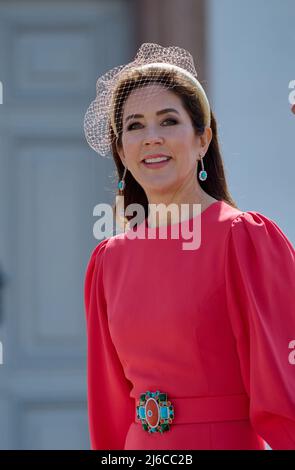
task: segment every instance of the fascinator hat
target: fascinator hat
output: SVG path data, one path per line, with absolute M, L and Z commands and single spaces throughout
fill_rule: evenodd
M 131 91 L 128 79 L 137 71 L 136 89 L 149 85 L 146 93 L 140 102 L 140 108 L 144 110 L 144 101 L 149 99 L 153 93 L 159 93 L 159 84 L 169 89 L 174 87 L 166 72 L 173 71 L 184 80 L 188 81 L 194 88 L 204 114 L 205 127 L 210 127 L 210 106 L 205 92 L 197 77 L 193 59 L 190 53 L 184 49 L 176 46 L 164 47 L 154 43 L 142 43 L 133 61 L 124 65 L 117 66 L 98 78 L 96 84 L 96 97 L 89 106 L 84 117 L 84 126 L 85 136 L 90 147 L 103 157 L 108 156 L 112 151 L 112 142 L 118 138 L 122 113 L 116 113 L 116 109 L 122 109 L 122 102 Z M 125 89 L 119 86 L 126 83 Z

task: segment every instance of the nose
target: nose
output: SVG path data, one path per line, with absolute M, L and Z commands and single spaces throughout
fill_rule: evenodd
M 162 144 L 163 142 L 163 137 L 159 136 L 157 132 L 158 131 L 148 131 L 143 141 L 143 144 L 146 145 L 153 145 L 157 143 Z

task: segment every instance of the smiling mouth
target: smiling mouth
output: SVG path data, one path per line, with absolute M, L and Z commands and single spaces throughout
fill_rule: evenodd
M 162 157 L 149 159 L 149 158 L 142 160 L 142 164 L 143 163 L 147 165 L 151 165 L 159 163 L 164 163 L 170 160 L 172 158 L 168 156 L 166 157 Z
M 158 169 L 163 167 L 167 165 L 171 159 L 171 157 L 166 158 L 168 159 L 163 159 L 159 161 L 151 162 L 152 163 L 147 162 L 144 160 L 142 161 L 143 165 L 150 169 Z

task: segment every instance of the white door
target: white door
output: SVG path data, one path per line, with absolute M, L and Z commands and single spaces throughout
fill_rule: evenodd
M 0 274 L 0 338 L 3 354 L 3 362 L 0 366 L 0 449 L 90 449 L 88 428 L 86 394 L 86 332 L 83 297 L 84 272 L 91 251 L 98 242 L 93 236 L 93 207 L 100 202 L 113 202 L 112 172 L 114 168 L 112 161 L 97 156 L 87 145 L 83 130 L 83 119 L 87 106 L 94 97 L 96 78 L 110 68 L 132 59 L 135 51 L 133 2 L 129 1 L 0 1 L 0 80 L 3 86 L 3 102 L 0 106 Z

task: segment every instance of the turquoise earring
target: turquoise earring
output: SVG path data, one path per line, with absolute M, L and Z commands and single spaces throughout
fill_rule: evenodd
M 201 157 L 201 163 L 202 169 L 199 173 L 199 178 L 201 181 L 205 181 L 207 178 L 207 172 L 204 170 L 203 157 Z
M 119 181 L 118 186 L 119 191 L 123 191 L 126 185 L 125 180 L 124 180 L 126 175 L 127 169 L 127 167 L 125 167 L 123 175 L 121 180 Z

